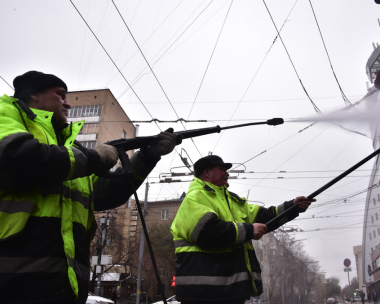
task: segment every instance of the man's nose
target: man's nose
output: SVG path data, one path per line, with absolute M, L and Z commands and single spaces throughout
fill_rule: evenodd
M 71 106 L 67 100 L 65 98 L 63 105 L 65 108 L 70 109 L 71 109 Z

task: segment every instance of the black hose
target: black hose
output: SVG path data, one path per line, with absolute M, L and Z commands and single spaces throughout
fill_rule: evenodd
M 134 195 L 138 211 L 141 221 L 145 237 L 148 247 L 153 266 L 158 284 L 158 285 L 162 298 L 164 304 L 168 304 L 167 303 L 165 296 L 164 291 L 158 270 L 153 251 L 148 233 L 145 221 L 140 204 L 132 179 L 129 179 L 130 185 L 133 190 Z

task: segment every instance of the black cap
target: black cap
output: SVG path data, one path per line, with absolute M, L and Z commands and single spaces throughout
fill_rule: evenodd
M 61 79 L 54 75 L 50 74 L 45 74 L 41 72 L 35 71 L 30 71 L 16 77 L 13 81 L 13 85 L 15 89 L 14 97 L 19 99 L 23 99 L 27 95 L 40 92 L 44 90 L 52 87 L 57 86 L 64 88 L 67 93 L 67 86 Z
M 209 155 L 207 156 L 202 158 L 197 161 L 194 165 L 194 173 L 195 177 L 199 177 L 203 172 L 206 169 L 210 169 L 216 166 L 222 166 L 226 168 L 226 169 L 230 169 L 233 165 L 230 163 L 224 163 L 224 162 L 221 157 L 220 157 L 216 155 Z

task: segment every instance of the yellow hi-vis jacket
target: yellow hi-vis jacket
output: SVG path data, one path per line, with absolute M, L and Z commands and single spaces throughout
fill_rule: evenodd
M 126 202 L 132 193 L 125 179 L 113 180 L 100 178 L 93 174 L 99 166 L 100 160 L 99 155 L 92 149 L 87 149 L 74 141 L 85 121 L 81 121 L 60 127 L 54 126 L 53 113 L 29 108 L 21 101 L 5 95 L 0 98 L 0 287 L 2 300 L 7 303 L 69 303 L 77 298 L 79 303 L 85 303 L 87 297 L 90 268 L 89 262 L 90 246 L 96 227 L 93 212 L 115 208 Z M 159 159 L 152 159 L 137 151 L 130 160 L 135 173 L 133 180 L 136 190 Z
M 276 207 L 264 208 L 256 205 L 248 204 L 246 200 L 227 190 L 225 186 L 219 187 L 207 182 L 194 178 L 173 222 L 171 229 L 175 245 L 177 258 L 175 263 L 176 269 L 176 296 L 179 301 L 209 301 L 234 302 L 243 301 L 251 296 L 259 296 L 262 292 L 261 270 L 252 245 L 253 231 L 253 223 L 265 223 L 292 206 L 294 201 L 286 202 Z M 272 228 L 274 229 L 299 215 L 296 210 Z

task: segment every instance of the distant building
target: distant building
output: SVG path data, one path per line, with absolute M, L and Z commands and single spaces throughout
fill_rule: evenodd
M 153 225 L 162 224 L 170 224 L 174 219 L 182 202 L 185 197 L 185 192 L 180 197 L 176 199 L 157 201 L 148 201 L 147 206 L 146 223 L 148 232 Z M 169 283 L 171 276 L 175 275 L 174 264 L 171 260 L 169 269 L 165 267 L 158 266 L 160 273 L 161 280 L 165 290 L 165 295 L 167 298 L 175 294 L 175 288 L 171 287 Z M 131 247 L 139 248 L 140 244 L 140 238 L 142 231 L 142 225 L 139 217 L 136 217 L 136 223 L 132 219 L 131 225 L 136 225 L 131 230 L 129 243 Z M 161 300 L 161 296 L 158 289 L 156 280 L 153 278 L 154 283 L 150 284 L 149 288 L 144 287 L 144 280 L 142 283 L 142 290 L 145 290 L 148 296 L 157 301 Z M 131 214 L 137 214 L 137 207 L 135 201 L 132 199 L 131 208 Z M 144 201 L 140 201 L 141 208 L 144 209 Z M 137 269 L 131 271 L 133 275 L 137 276 L 137 272 L 135 273 Z M 146 249 L 143 256 L 148 256 L 149 254 Z M 139 250 L 135 250 L 135 255 L 139 255 Z M 169 231 L 169 227 L 167 227 L 170 235 L 170 241 L 172 241 L 172 237 Z M 173 250 L 172 254 L 174 254 L 174 247 Z M 158 265 L 161 262 L 157 261 Z
M 356 268 L 357 276 L 359 284 L 359 290 L 362 290 L 363 283 L 362 270 L 362 245 L 358 245 L 353 247 L 353 251 L 355 256 Z
M 131 123 L 129 118 L 113 95 L 109 89 L 100 89 L 102 90 L 80 91 L 68 92 L 67 99 L 72 108 L 69 112 L 68 122 L 75 122 L 85 120 L 84 125 L 77 139 L 82 145 L 88 148 L 93 148 L 98 144 L 115 139 L 135 137 L 136 131 L 136 127 Z M 134 152 L 129 150 L 128 155 L 131 156 Z
M 379 178 L 380 160 L 378 155 L 375 161 L 373 167 L 369 183 L 365 207 L 365 211 L 363 225 L 362 252 L 362 263 L 361 267 L 362 279 L 362 287 L 366 287 L 367 291 L 366 294 L 373 291 L 374 288 L 380 291 L 380 286 L 378 270 L 378 258 L 380 253 L 377 249 L 380 242 L 380 227 L 378 227 L 380 223 L 380 195 Z M 374 45 L 375 50 L 373 51 L 368 60 L 366 67 L 367 73 L 370 83 L 373 83 L 380 67 L 380 47 Z M 365 101 L 366 105 L 371 111 L 375 111 L 379 105 L 380 97 L 379 92 L 373 85 L 372 87 L 368 86 L 368 93 L 363 98 Z M 380 149 L 380 130 L 378 124 L 371 124 L 371 137 L 375 139 L 372 142 L 374 150 Z

